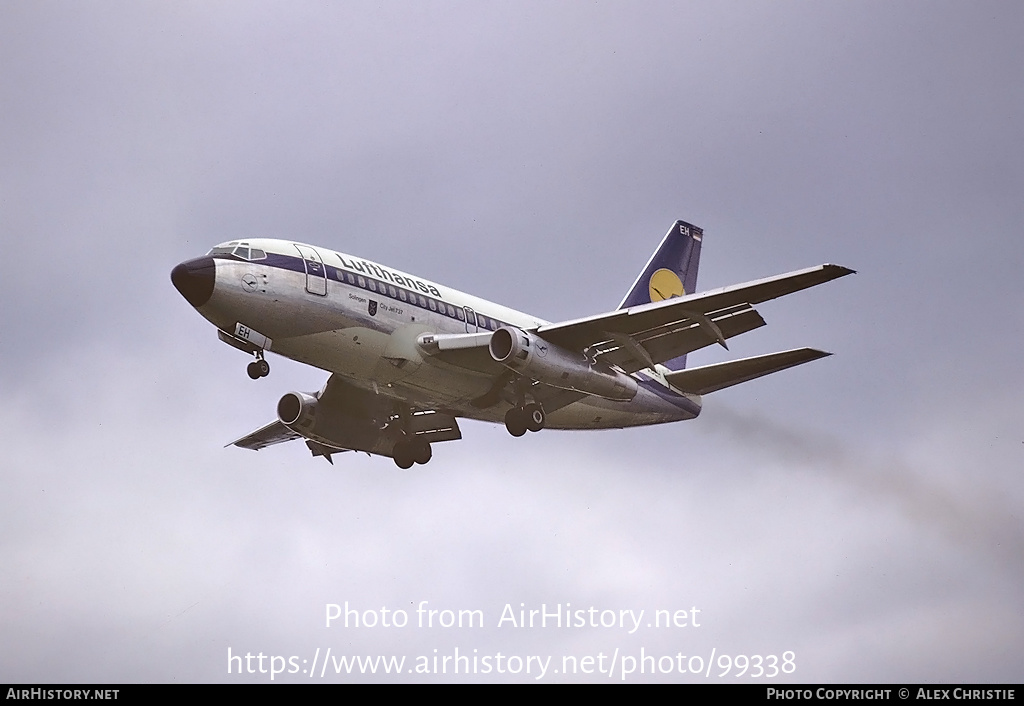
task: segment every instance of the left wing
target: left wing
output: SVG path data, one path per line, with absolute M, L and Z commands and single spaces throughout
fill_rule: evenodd
M 232 445 L 251 450 L 260 450 L 269 446 L 300 438 L 303 436 L 291 430 L 278 419 L 255 431 L 227 444 L 226 447 Z
M 322 390 L 315 394 L 288 392 L 278 405 L 279 413 L 285 416 L 229 444 L 257 451 L 271 445 L 303 438 L 314 456 L 325 456 L 329 461 L 331 454 L 351 450 L 395 458 L 397 447 L 412 440 L 428 444 L 461 439 L 461 433 L 455 416 L 439 410 L 412 408 L 400 405 L 389 399 L 358 388 L 337 375 L 332 375 Z
M 239 447 L 257 451 L 272 445 L 298 439 L 305 438 L 300 434 L 291 430 L 281 420 L 277 420 L 237 440 L 226 445 Z M 332 454 L 341 453 L 350 450 L 326 445 L 307 438 L 306 444 L 314 457 L 322 456 L 333 465 Z

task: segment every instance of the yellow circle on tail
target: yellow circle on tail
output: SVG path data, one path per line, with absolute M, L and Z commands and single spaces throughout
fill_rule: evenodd
M 685 293 L 683 285 L 677 274 L 671 270 L 662 268 L 654 272 L 649 281 L 649 288 L 650 300 L 653 302 L 664 300 L 674 297 L 683 296 Z

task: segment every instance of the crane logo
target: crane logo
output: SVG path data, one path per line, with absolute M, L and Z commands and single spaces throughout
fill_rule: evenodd
M 669 299 L 675 297 L 683 296 L 685 293 L 683 285 L 678 275 L 674 271 L 663 268 L 654 272 L 649 281 L 649 289 L 650 301 L 655 302 Z

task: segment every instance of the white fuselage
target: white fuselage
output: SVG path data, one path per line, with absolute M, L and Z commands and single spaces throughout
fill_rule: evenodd
M 250 260 L 228 253 L 235 242 L 214 248 L 215 284 L 208 301 L 197 307 L 201 314 L 226 333 L 261 341 L 261 348 L 341 376 L 356 386 L 416 407 L 443 409 L 457 416 L 500 423 L 510 405 L 505 401 L 481 408 L 472 403 L 490 391 L 502 366 L 493 360 L 468 360 L 456 365 L 429 354 L 418 341 L 423 334 L 489 333 L 504 325 L 529 330 L 544 325 L 546 321 L 390 268 L 324 248 L 273 239 L 245 240 L 251 251 Z M 663 365 L 634 375 L 640 383 L 636 396 L 625 403 L 588 395 L 548 414 L 546 427 L 566 429 L 611 428 L 662 423 L 694 418 L 700 411 L 700 396 L 682 395 L 665 385 Z

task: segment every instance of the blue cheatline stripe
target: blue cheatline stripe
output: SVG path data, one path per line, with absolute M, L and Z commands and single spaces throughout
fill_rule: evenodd
M 464 308 L 445 302 L 438 297 L 421 294 L 421 292 L 384 281 L 370 274 L 359 274 L 326 263 L 322 263 L 326 273 L 326 278 L 366 292 L 370 295 L 379 295 L 420 309 L 426 312 L 436 313 L 463 323 L 465 319 L 459 317 L 460 312 L 465 317 Z M 304 260 L 300 257 L 268 252 L 266 258 L 257 260 L 246 260 L 230 254 L 217 254 L 211 258 L 274 268 L 306 275 Z M 485 330 L 493 330 L 509 324 L 477 310 L 478 320 L 487 320 L 478 327 Z M 379 289 L 371 291 L 368 286 L 350 282 L 345 279 L 346 273 L 367 283 L 373 281 Z M 396 292 L 403 291 L 407 294 L 405 301 L 398 296 L 391 296 L 386 288 L 394 288 Z M 431 301 L 435 304 L 436 309 L 428 308 Z M 424 299 L 425 305 L 419 303 L 420 298 Z

